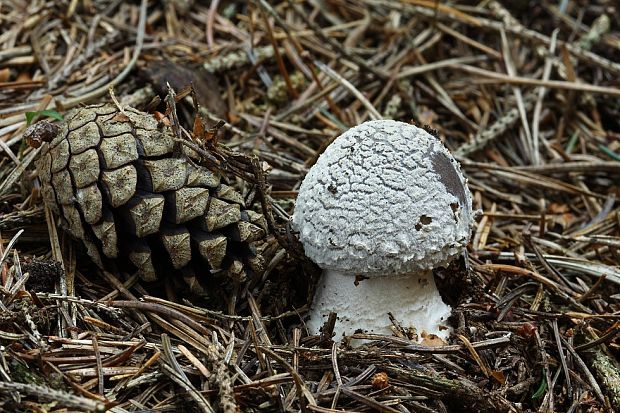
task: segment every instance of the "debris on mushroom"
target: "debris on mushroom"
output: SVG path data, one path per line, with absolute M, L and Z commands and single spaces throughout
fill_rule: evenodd
M 393 120 L 368 121 L 343 133 L 328 147 L 308 173 L 301 185 L 293 217 L 293 228 L 297 231 L 307 256 L 324 270 L 314 298 L 307 327 L 316 335 L 331 311 L 339 315 L 335 330 L 337 338 L 359 332 L 391 334 L 390 312 L 403 328 L 415 328 L 418 333 L 435 334 L 445 339 L 451 331 L 446 323 L 452 309 L 442 301 L 434 281 L 432 269 L 445 265 L 463 252 L 469 240 L 474 219 L 471 196 L 458 163 L 439 140 L 421 128 Z

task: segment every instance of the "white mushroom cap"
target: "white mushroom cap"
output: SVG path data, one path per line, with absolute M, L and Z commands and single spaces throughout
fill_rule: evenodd
M 293 226 L 299 233 L 306 255 L 323 269 L 370 275 L 401 274 L 434 268 L 446 264 L 463 250 L 469 239 L 474 219 L 471 196 L 458 163 L 439 140 L 421 128 L 393 120 L 380 120 L 366 122 L 343 133 L 328 147 L 308 173 L 300 187 L 293 218 Z

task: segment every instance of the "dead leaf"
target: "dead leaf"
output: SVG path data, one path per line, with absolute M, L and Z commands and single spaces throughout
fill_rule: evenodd
M 421 345 L 429 347 L 439 347 L 447 345 L 447 342 L 438 336 L 434 334 L 430 334 L 425 331 L 424 330 L 421 334 L 422 340 Z
M 127 122 L 131 119 L 128 116 L 120 112 L 119 111 L 112 119 L 113 121 L 118 122 Z
M 505 382 L 505 376 L 503 372 L 501 371 L 491 370 L 491 376 L 499 382 L 499 383 L 503 385 Z

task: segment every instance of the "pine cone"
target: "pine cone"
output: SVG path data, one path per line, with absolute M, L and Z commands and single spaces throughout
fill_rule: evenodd
M 243 197 L 233 188 L 221 182 L 220 173 L 199 165 L 187 155 L 187 151 L 176 146 L 171 129 L 150 115 L 127 107 L 123 112 L 110 103 L 82 108 L 69 112 L 60 127 L 46 122 L 40 122 L 30 127 L 25 135 L 31 145 L 36 146 L 44 141 L 39 160 L 35 162 L 42 185 L 41 193 L 45 203 L 59 218 L 60 225 L 83 244 L 89 256 L 101 268 L 118 267 L 137 270 L 144 281 L 154 281 L 164 274 L 180 274 L 194 291 L 201 292 L 201 281 L 208 281 L 209 274 L 224 272 L 233 279 L 242 280 L 262 266 L 252 243 L 266 236 L 266 225 L 263 215 L 245 209 Z

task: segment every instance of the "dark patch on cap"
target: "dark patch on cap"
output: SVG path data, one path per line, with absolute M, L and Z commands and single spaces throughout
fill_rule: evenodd
M 422 215 L 419 220 L 419 222 L 415 225 L 415 229 L 419 231 L 420 230 L 421 230 L 424 225 L 428 225 L 432 222 L 432 218 L 425 215 Z
M 442 182 L 450 194 L 456 197 L 462 207 L 467 207 L 466 189 L 462 182 L 454 165 L 446 155 L 440 152 L 431 152 L 430 155 L 434 171 L 440 176 L 440 182 Z
M 423 130 L 424 130 L 431 135 L 436 138 L 439 139 L 439 131 L 433 128 L 429 125 L 423 125 Z

